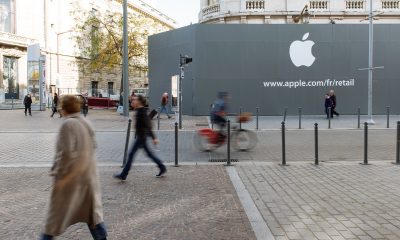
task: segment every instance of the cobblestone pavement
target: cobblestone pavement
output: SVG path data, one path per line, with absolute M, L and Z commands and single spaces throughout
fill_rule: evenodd
M 165 178 L 155 178 L 156 167 L 143 166 L 134 168 L 128 177 L 127 182 L 122 183 L 111 178 L 112 174 L 120 170 L 119 168 L 101 167 L 100 171 L 105 219 L 109 233 L 109 239 L 127 240 L 138 239 L 256 239 L 245 213 L 223 166 L 182 166 L 178 168 L 170 167 Z M 30 240 L 38 238 L 44 223 L 48 201 L 51 190 L 51 179 L 47 174 L 48 169 L 38 168 L 0 168 L 0 239 Z M 77 224 L 67 230 L 59 239 L 91 239 L 89 231 L 84 224 Z
M 269 163 L 238 164 L 236 167 L 243 182 L 268 226 L 277 240 L 290 239 L 330 239 L 334 240 L 343 239 L 391 239 L 396 240 L 400 239 L 400 167 L 386 163 L 376 163 L 367 166 L 358 164 L 338 163 L 333 163 L 316 166 L 306 163 L 295 163 L 285 167 Z

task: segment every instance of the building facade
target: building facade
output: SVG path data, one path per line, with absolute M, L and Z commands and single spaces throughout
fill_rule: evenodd
M 201 0 L 201 9 L 199 15 L 199 22 L 210 24 L 218 23 L 225 24 L 237 23 L 246 24 L 270 24 L 301 23 L 305 20 L 299 17 L 302 11 L 308 14 L 307 23 L 316 23 L 349 24 L 368 23 L 367 19 L 370 7 L 370 0 L 284 0 L 280 1 L 272 0 Z M 400 0 L 373 0 L 374 23 L 400 23 Z
M 91 0 L 87 1 L 69 0 L 0 0 L 0 107 L 8 106 L 12 103 L 20 103 L 27 93 L 32 93 L 34 102 L 38 103 L 39 95 L 39 76 L 43 76 L 44 82 L 45 98 L 50 99 L 55 90 L 62 94 L 86 92 L 90 95 L 103 96 L 119 93 L 121 78 L 121 65 L 111 70 L 92 73 L 80 68 L 76 61 L 82 57 L 74 40 L 74 28 L 77 20 L 72 14 L 78 2 L 81 9 L 89 11 L 109 11 L 122 12 L 122 0 Z M 149 30 L 150 34 L 171 30 L 176 27 L 176 22 L 155 8 L 141 0 L 128 0 L 128 12 L 144 15 L 148 21 L 152 21 L 154 28 Z M 132 70 L 129 76 L 130 88 L 146 86 L 148 80 L 146 71 L 140 71 Z M 28 46 L 39 43 L 43 71 L 39 72 L 39 61 L 28 61 Z

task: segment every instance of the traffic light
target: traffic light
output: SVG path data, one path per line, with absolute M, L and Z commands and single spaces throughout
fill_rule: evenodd
M 186 65 L 192 62 L 194 60 L 186 55 L 184 56 L 180 56 L 180 65 L 183 66 L 181 65 Z

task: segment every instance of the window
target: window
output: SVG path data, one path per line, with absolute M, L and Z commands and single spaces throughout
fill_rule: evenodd
M 18 71 L 18 59 L 14 57 L 8 57 L 4 56 L 3 59 L 3 83 L 5 95 L 6 100 L 7 99 L 19 99 L 19 92 Z
M 4 32 L 15 33 L 15 0 L 0 0 L 0 31 Z
M 97 97 L 98 95 L 98 82 L 96 81 L 92 81 L 91 84 L 91 89 L 92 97 Z
M 108 82 L 108 94 L 110 95 L 114 95 L 114 82 Z

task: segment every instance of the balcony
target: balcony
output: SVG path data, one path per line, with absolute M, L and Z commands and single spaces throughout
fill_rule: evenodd
M 328 8 L 328 1 L 310 1 L 309 4 L 309 9 L 314 10 L 327 10 Z
M 5 32 L 0 32 L 0 43 L 8 45 L 21 47 L 26 48 L 27 48 L 27 46 L 35 43 L 35 40 L 21 36 Z
M 202 10 L 203 17 L 205 17 L 212 14 L 217 13 L 221 12 L 220 11 L 220 4 L 215 4 L 210 6 L 209 6 L 202 9 Z
M 351 0 L 347 0 L 346 3 L 346 10 L 364 10 L 365 8 L 365 6 L 364 1 Z
M 246 1 L 246 10 L 264 10 L 265 8 L 265 1 Z
M 396 0 L 382 0 L 382 9 L 387 10 L 399 10 L 400 8 L 399 1 L 400 3 L 400 1 Z

